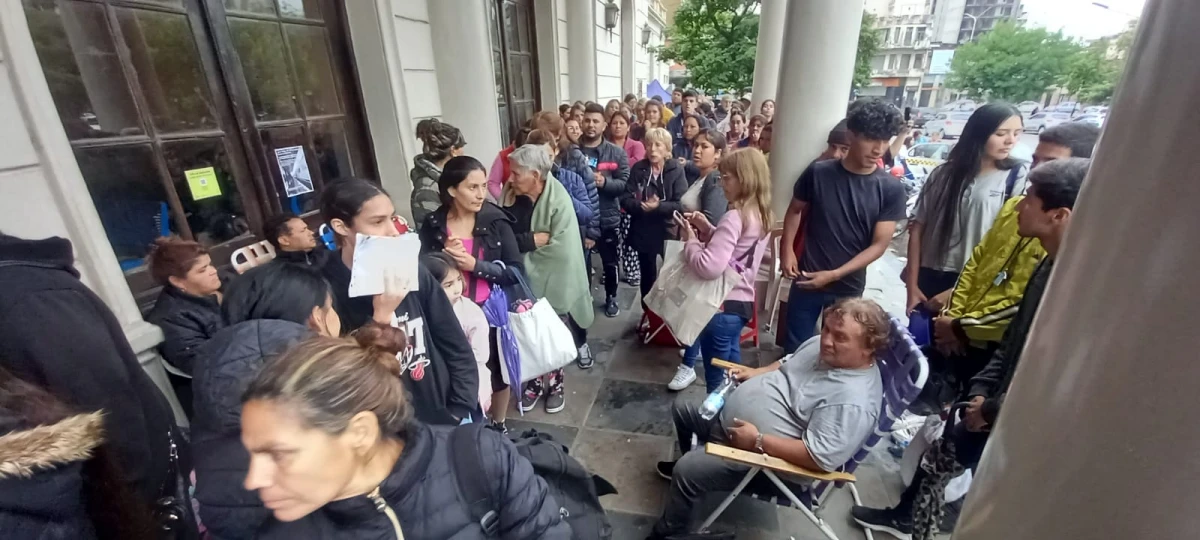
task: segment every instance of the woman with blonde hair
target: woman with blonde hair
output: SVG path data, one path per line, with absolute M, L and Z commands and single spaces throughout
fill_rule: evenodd
M 671 134 L 663 128 L 652 128 L 645 134 L 646 157 L 633 165 L 626 186 L 626 192 L 620 199 L 621 206 L 630 220 L 628 243 L 635 251 L 640 273 L 640 287 L 643 297 L 649 292 L 657 277 L 657 260 L 663 253 L 667 232 L 674 213 L 684 211 L 680 199 L 688 187 L 683 167 L 671 155 Z
M 269 362 L 247 387 L 241 401 L 241 439 L 250 457 L 243 488 L 256 493 L 273 516 L 257 530 L 256 538 L 531 538 L 565 538 L 571 533 L 544 481 L 499 433 L 477 427 L 431 426 L 414 419 L 397 357 L 409 357 L 412 350 L 403 330 L 374 322 L 359 329 L 353 339 L 318 337 L 302 343 Z M 495 531 L 485 532 L 470 505 L 458 495 L 455 474 L 476 474 L 495 498 Z M 456 471 L 452 439 L 470 438 L 461 442 L 478 444 L 480 460 L 470 471 Z
M 728 209 L 715 227 L 701 212 L 691 212 L 675 218 L 681 238 L 685 242 L 684 257 L 690 271 L 702 279 L 719 279 L 729 267 L 737 268 L 742 278 L 726 298 L 720 311 L 713 317 L 697 339 L 702 354 L 707 388 L 710 393 L 722 382 L 724 371 L 711 366 L 711 358 L 719 358 L 740 364 L 740 337 L 742 329 L 753 315 L 755 307 L 754 280 L 760 265 L 770 226 L 774 220 L 771 208 L 770 174 L 765 156 L 756 149 L 739 149 L 724 156 L 718 165 L 721 187 L 729 203 Z M 695 379 L 694 359 L 685 358 L 670 386 L 685 388 Z

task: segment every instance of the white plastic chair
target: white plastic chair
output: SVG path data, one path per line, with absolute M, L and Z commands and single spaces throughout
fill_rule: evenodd
M 236 272 L 240 274 L 251 268 L 270 262 L 276 257 L 275 248 L 266 240 L 237 249 L 231 254 L 230 263 Z

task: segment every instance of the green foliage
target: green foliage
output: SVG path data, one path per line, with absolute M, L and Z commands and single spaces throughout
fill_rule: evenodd
M 879 30 L 875 28 L 877 16 L 865 11 L 862 18 L 858 42 L 854 76 L 852 84 L 852 88 L 861 88 L 869 85 L 871 81 L 871 61 L 881 48 L 881 38 Z
M 681 63 L 687 66 L 692 85 L 709 93 L 721 90 L 743 91 L 752 87 L 759 23 L 757 10 L 760 0 L 685 0 L 675 14 L 673 25 L 667 30 L 668 44 L 655 51 L 660 61 Z
M 1079 45 L 1064 37 L 1061 32 L 1052 33 L 1040 28 L 1026 29 L 1007 22 L 1000 24 L 974 42 L 959 47 L 955 54 L 946 86 L 966 92 L 972 97 L 978 99 L 1006 100 L 1013 103 L 1038 98 L 1049 88 L 1062 83 L 1070 65 L 1081 49 Z
M 1120 77 L 1124 71 L 1126 59 L 1133 39 L 1136 21 L 1126 31 L 1113 37 L 1100 39 L 1080 51 L 1070 62 L 1064 77 L 1063 86 L 1081 101 L 1088 103 L 1100 103 L 1110 101 Z

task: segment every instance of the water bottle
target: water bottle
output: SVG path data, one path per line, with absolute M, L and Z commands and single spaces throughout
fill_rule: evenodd
M 734 379 L 727 376 L 718 388 L 706 397 L 700 409 L 700 415 L 705 420 L 710 420 L 714 419 L 724 406 L 727 395 L 735 388 L 736 384 Z

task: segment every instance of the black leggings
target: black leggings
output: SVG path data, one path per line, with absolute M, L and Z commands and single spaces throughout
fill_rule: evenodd
M 583 328 L 569 315 L 562 316 L 572 334 L 575 344 L 577 348 L 582 347 L 587 341 L 587 329 Z
M 662 245 L 660 244 L 656 250 L 648 250 L 646 251 L 638 250 L 637 254 L 641 276 L 640 287 L 641 292 L 643 299 L 653 286 L 658 276 L 658 259 L 662 252 Z

